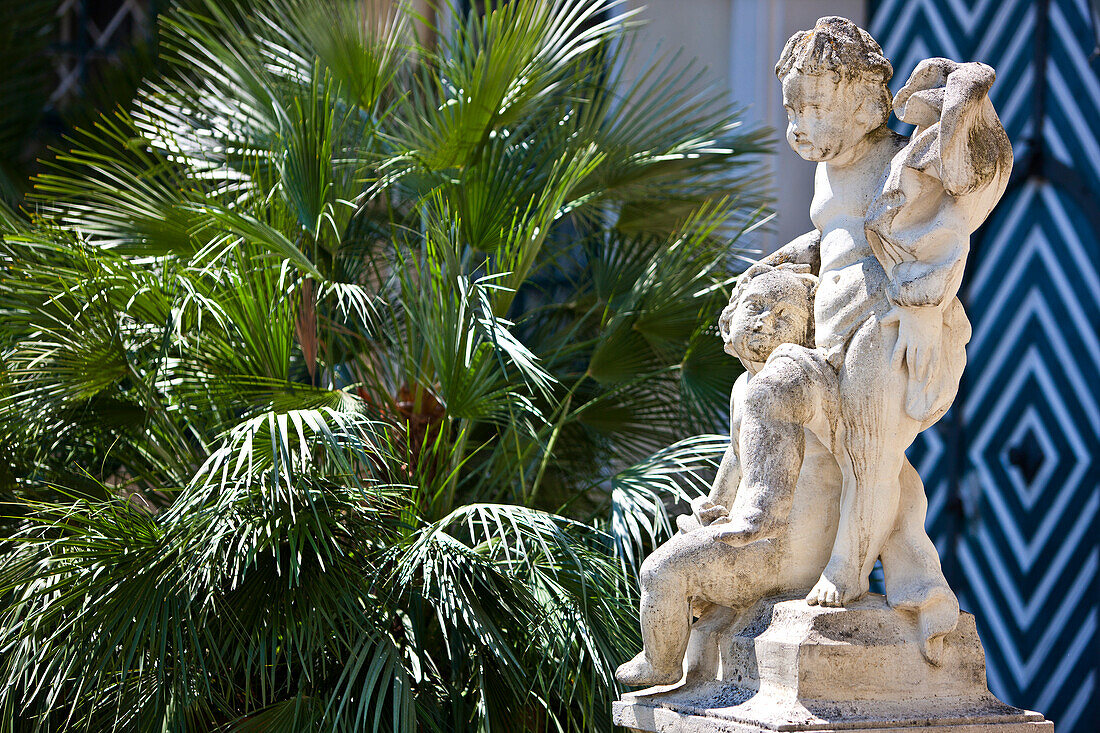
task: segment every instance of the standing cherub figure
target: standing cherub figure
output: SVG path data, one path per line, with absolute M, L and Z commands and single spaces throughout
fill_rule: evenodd
M 868 577 L 897 522 L 905 452 L 917 435 L 945 414 L 958 389 L 971 328 L 956 297 L 972 233 L 988 215 L 1006 187 L 1011 165 L 1011 147 L 986 94 L 994 76 L 987 66 L 935 59 L 921 63 L 897 97 L 903 118 L 919 126 L 911 140 L 886 127 L 892 103 L 887 86 L 892 67 L 872 37 L 847 19 L 831 17 L 790 38 L 776 67 L 789 120 L 787 141 L 801 157 L 818 163 L 810 214 L 815 230 L 789 243 L 746 272 L 742 279 L 751 280 L 761 268 L 789 262 L 807 265 L 820 277 L 814 304 L 815 348 L 796 358 L 770 361 L 753 380 L 745 396 L 747 420 L 761 421 L 760 429 L 741 431 L 742 480 L 736 496 L 741 510 L 729 514 L 738 531 L 724 540 L 747 543 L 774 535 L 788 494 L 803 453 L 796 437 L 815 415 L 797 394 L 823 363 L 835 371 L 839 387 L 839 414 L 827 437 L 843 475 L 840 522 L 830 560 L 806 600 L 811 604 L 842 606 L 868 591 Z M 894 594 L 910 606 L 924 603 L 917 588 Z

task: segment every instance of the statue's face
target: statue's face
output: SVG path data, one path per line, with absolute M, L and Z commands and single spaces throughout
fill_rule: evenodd
M 756 277 L 747 285 L 738 302 L 729 324 L 729 345 L 738 357 L 751 362 L 765 362 L 775 348 L 784 343 L 803 344 L 806 339 L 812 305 L 808 300 L 806 286 L 788 274 L 766 273 Z
M 793 150 L 804 159 L 814 162 L 825 162 L 833 159 L 856 144 L 869 132 L 866 113 L 861 111 L 861 103 L 868 101 L 868 95 L 878 94 L 878 90 L 862 83 L 842 81 L 834 74 L 807 74 L 792 72 L 783 79 L 782 86 L 784 107 L 788 115 L 787 140 Z

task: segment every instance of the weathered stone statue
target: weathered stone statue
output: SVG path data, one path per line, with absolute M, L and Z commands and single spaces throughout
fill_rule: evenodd
M 924 720 L 943 714 L 945 699 L 965 700 L 968 721 L 1010 726 L 1031 716 L 999 703 L 985 689 L 984 657 L 970 617 L 960 625 L 958 605 L 923 526 L 927 505 L 921 480 L 904 455 L 914 438 L 946 413 L 958 389 L 971 329 L 957 296 L 970 239 L 1005 191 L 1012 164 L 1011 146 L 987 95 L 995 74 L 985 65 L 930 58 L 920 64 L 893 101 L 886 86 L 893 68 L 871 36 L 846 19 L 831 17 L 790 38 L 776 67 L 789 120 L 786 139 L 801 157 L 818 163 L 810 215 L 815 228 L 747 269 L 719 322 L 726 346 L 746 367 L 731 396 L 731 442 L 709 495 L 678 521 L 680 531 L 642 564 L 640 613 L 644 650 L 616 673 L 621 683 L 636 686 L 681 684 L 680 693 L 666 692 L 654 709 L 695 708 L 718 695 L 731 720 L 761 728 L 682 727 L 686 731 L 768 729 L 767 715 L 781 715 L 790 723 L 838 722 L 863 730 L 867 721 Z M 859 653 L 847 655 L 819 638 L 824 628 L 843 628 Z M 620 724 L 638 725 L 641 697 L 629 697 L 615 709 Z M 881 558 L 887 596 L 864 599 L 871 570 Z M 760 637 L 794 633 L 771 659 L 762 653 Z M 807 678 L 814 679 L 813 700 L 829 702 L 834 719 L 819 716 L 805 696 Z M 917 129 L 906 138 L 885 126 L 892 109 Z M 936 704 L 913 702 L 916 682 Z M 802 651 L 821 668 L 798 662 Z

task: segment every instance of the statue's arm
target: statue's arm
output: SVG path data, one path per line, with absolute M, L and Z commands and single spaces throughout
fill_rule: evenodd
M 812 275 L 818 275 L 820 271 L 820 252 L 821 232 L 815 229 L 797 237 L 770 254 L 762 258 L 748 267 L 737 279 L 737 285 L 730 299 L 730 306 L 736 303 L 739 289 L 743 287 L 755 277 L 780 265 L 787 264 L 803 265 Z M 723 338 L 726 338 L 725 326 L 734 311 L 727 309 L 720 320 L 720 327 L 723 331 Z
M 998 178 L 1011 167 L 1011 145 L 988 96 L 988 92 L 995 78 L 995 70 L 984 64 L 972 62 L 959 64 L 947 75 L 940 127 L 940 177 L 946 192 L 956 197 L 975 192 Z
M 712 506 L 728 509 L 734 500 L 741 477 L 741 469 L 736 447 L 735 439 L 727 448 L 717 472 L 709 494 L 705 499 Z
M 953 226 L 943 226 L 941 221 L 924 238 L 923 250 L 924 258 L 920 260 L 904 260 L 893 267 L 887 286 L 887 295 L 892 305 L 906 308 L 943 308 L 956 296 L 960 286 L 969 249 L 969 238 L 960 235 Z
M 728 515 L 728 510 L 734 500 L 741 477 L 741 470 L 738 447 L 739 443 L 740 402 L 750 376 L 747 372 L 740 375 L 735 383 L 731 393 L 731 440 L 725 451 L 709 493 L 706 497 L 701 497 L 692 502 L 693 515 L 701 525 L 706 526 Z
M 942 57 L 922 60 L 894 99 L 893 107 L 901 120 L 922 127 L 931 125 L 938 120 L 939 128 L 937 139 L 938 176 L 944 189 L 950 196 L 957 197 L 975 193 L 992 184 L 1004 187 L 1012 164 L 1011 145 L 988 95 L 996 75 L 991 67 L 978 62 L 958 63 Z
M 819 274 L 820 266 L 820 252 L 821 232 L 815 229 L 797 237 L 752 265 L 743 273 L 739 281 L 746 281 L 750 279 L 756 274 L 755 270 L 761 270 L 787 263 L 808 265 L 814 275 Z
M 1011 146 L 987 94 L 996 76 L 991 68 L 979 63 L 960 64 L 944 59 L 923 60 L 896 99 L 907 112 L 913 96 L 942 91 L 942 107 L 937 137 L 938 153 L 928 167 L 908 169 L 902 180 L 907 200 L 912 203 L 894 216 L 891 237 L 902 251 L 890 273 L 888 295 L 895 306 L 912 308 L 945 307 L 958 292 L 969 249 L 969 235 L 983 222 L 1005 189 L 1012 164 Z

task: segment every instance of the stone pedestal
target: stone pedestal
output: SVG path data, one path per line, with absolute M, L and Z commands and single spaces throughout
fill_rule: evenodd
M 685 680 L 677 685 L 651 688 L 627 695 L 614 705 L 614 723 L 632 730 L 668 733 L 746 733 L 764 731 L 939 731 L 954 733 L 1024 733 L 1053 732 L 1053 725 L 1038 713 L 1017 709 L 1000 702 L 987 690 L 984 655 L 971 614 L 962 614 L 956 629 L 945 638 L 942 665 L 933 667 L 920 655 L 914 616 L 888 607 L 883 596 L 872 594 L 844 609 L 812 607 L 799 598 L 767 598 L 739 618 L 726 609 L 712 608 L 694 626 Z

